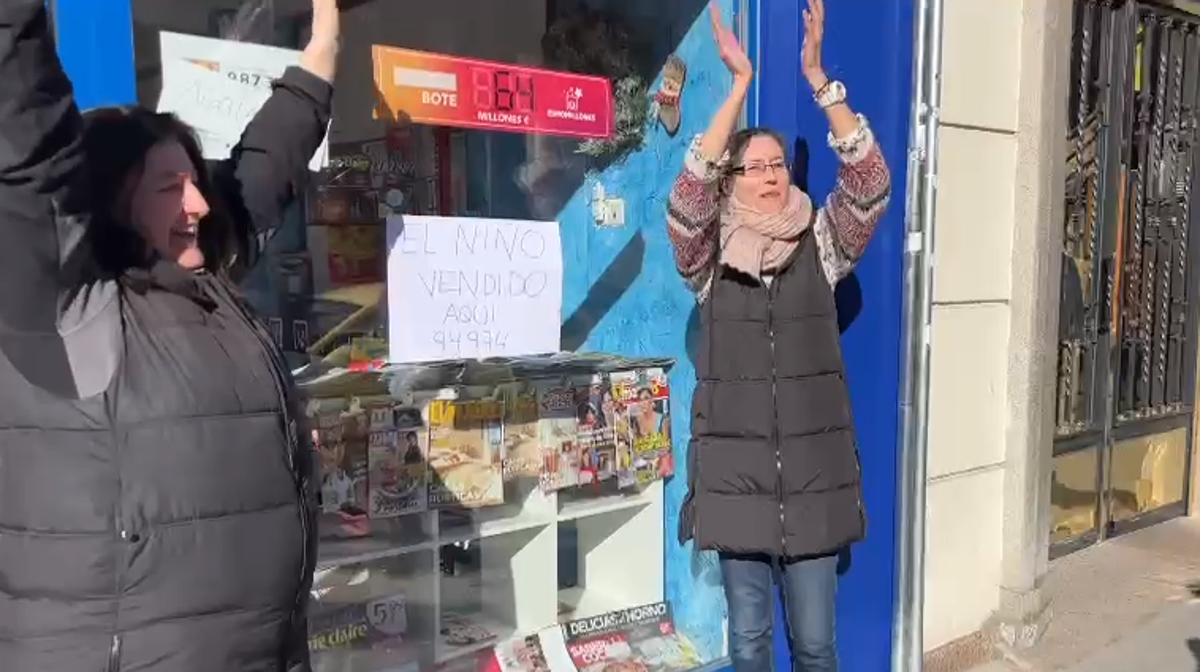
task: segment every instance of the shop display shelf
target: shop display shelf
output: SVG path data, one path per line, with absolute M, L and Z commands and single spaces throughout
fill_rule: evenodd
M 551 524 L 540 528 L 515 531 L 507 535 L 487 537 L 470 544 L 443 546 L 439 554 L 438 580 L 436 584 L 438 635 L 435 658 L 440 662 L 464 656 L 488 648 L 517 634 L 532 632 L 552 621 L 555 604 L 554 586 L 547 575 L 555 571 L 553 563 L 556 531 Z M 449 640 L 455 636 L 462 640 L 455 644 Z
M 337 514 L 322 514 L 318 522 L 318 532 L 321 536 L 318 551 L 317 569 L 327 569 L 386 559 L 421 551 L 430 551 L 436 548 L 436 534 L 433 519 L 426 513 L 381 520 L 367 520 L 360 518 L 352 522 L 344 520 Z
M 395 540 L 366 537 L 358 539 L 322 540 L 319 546 L 317 566 L 318 570 L 382 560 L 397 556 L 415 552 L 432 550 L 438 544 L 434 541 L 426 541 L 410 544 L 399 543 Z
M 321 544 L 320 565 L 340 582 L 339 596 L 353 595 L 368 609 L 404 611 L 407 630 L 395 639 L 420 648 L 421 665 L 461 665 L 514 637 L 540 633 L 566 622 L 664 600 L 663 535 L 664 482 L 657 480 L 622 489 L 616 478 L 543 492 L 542 474 L 527 473 L 527 457 L 504 465 L 516 473 L 503 473 L 503 496 L 487 495 L 485 500 L 446 505 L 447 487 L 431 480 L 428 508 L 391 517 L 372 517 L 367 521 L 341 514 L 323 516 L 331 526 Z M 516 384 L 465 385 L 415 393 L 393 390 L 390 398 L 405 406 L 420 406 L 431 400 L 515 399 L 529 388 L 527 379 Z M 351 374 L 335 383 L 341 398 L 315 400 L 309 412 L 342 413 L 357 406 L 378 406 L 377 388 L 365 384 L 388 376 L 377 372 L 360 378 Z M 372 499 L 359 493 L 348 510 L 371 509 Z M 390 575 L 404 572 L 407 589 L 374 574 Z M 388 632 L 374 632 L 359 648 L 386 640 Z M 425 406 L 424 421 L 432 424 L 429 407 Z
M 646 507 L 661 502 L 662 490 L 662 482 L 653 482 L 642 491 L 609 494 L 593 497 L 559 497 L 557 521 L 564 522 L 619 511 Z
M 558 622 L 563 623 L 572 620 L 586 618 L 618 610 L 630 606 L 622 598 L 607 592 L 579 587 L 573 587 L 558 591 L 559 609 Z
M 440 528 L 437 545 L 445 545 L 465 542 L 520 532 L 552 525 L 556 522 L 554 518 L 543 515 L 532 514 L 512 518 L 446 526 Z
M 471 621 L 491 632 L 495 636 L 482 641 L 458 645 L 449 643 L 447 635 L 439 632 L 435 646 L 435 662 L 440 664 L 448 662 L 492 648 L 498 643 L 516 635 L 516 630 L 512 625 L 483 615 L 471 614 Z
M 373 561 L 436 548 L 440 546 L 504 535 L 625 511 L 633 511 L 661 504 L 662 484 L 656 481 L 642 491 L 625 494 L 609 494 L 593 497 L 555 497 L 554 493 L 536 496 L 542 502 L 536 506 L 509 506 L 467 511 L 461 509 L 419 513 L 412 516 L 427 519 L 423 526 L 437 530 L 410 536 L 408 540 L 391 536 L 384 532 L 356 538 L 321 539 L 319 551 L 318 568 L 322 569 Z

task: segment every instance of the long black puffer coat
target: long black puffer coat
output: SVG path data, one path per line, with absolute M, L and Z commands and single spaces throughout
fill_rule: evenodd
M 277 348 L 222 275 L 188 273 L 170 261 L 89 281 L 87 194 L 81 194 L 80 115 L 49 36 L 44 0 L 0 0 L 0 376 L 0 670 L 7 672 L 296 672 L 309 669 L 305 612 L 315 557 L 315 522 L 309 449 L 292 411 L 291 381 Z M 329 119 L 331 87 L 309 73 L 293 68 L 283 77 L 229 161 L 217 168 L 250 237 L 272 225 L 292 200 Z
M 830 554 L 864 538 L 866 521 L 861 495 L 861 475 L 841 349 L 834 295 L 819 262 L 816 238 L 810 231 L 803 234 L 797 251 L 786 267 L 768 285 L 722 265 L 716 269 L 708 299 L 702 307 L 702 343 L 696 363 L 698 382 L 693 400 L 692 439 L 689 448 L 690 491 L 681 515 L 681 540 L 693 538 L 701 548 L 741 554 L 764 554 L 785 559 Z

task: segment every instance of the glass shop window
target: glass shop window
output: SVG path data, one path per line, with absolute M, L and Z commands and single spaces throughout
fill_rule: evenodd
M 664 134 L 659 125 L 678 125 L 679 111 L 671 96 L 688 76 L 683 62 L 669 58 L 689 31 L 707 30 L 706 1 L 651 3 L 635 0 L 444 0 L 438 2 L 342 1 L 343 39 L 328 146 L 307 190 L 279 223 L 263 258 L 243 287 L 295 368 L 316 361 L 344 366 L 387 357 L 387 221 L 393 215 L 552 221 L 581 231 L 624 220 L 625 211 L 566 207 L 596 192 L 595 176 L 659 142 L 685 147 L 689 137 Z M 366 462 L 349 469 L 351 450 L 366 454 L 373 421 L 366 394 L 357 390 L 319 400 L 332 420 L 320 430 L 338 437 L 336 447 L 319 446 L 324 469 L 338 476 L 324 495 L 320 558 L 309 619 L 315 670 L 345 672 L 452 670 L 692 670 L 723 657 L 722 609 L 683 605 L 701 581 L 686 568 L 676 577 L 663 556 L 676 535 L 664 525 L 666 489 L 661 479 L 627 495 L 538 488 L 538 479 L 504 484 L 503 500 L 489 507 L 440 507 L 424 501 L 412 514 L 374 518 L 362 507 L 341 505 L 371 497 Z M 286 55 L 259 64 L 223 61 L 221 40 L 299 50 L 308 39 L 309 0 L 133 0 L 139 102 L 157 107 L 175 60 L 199 64 L 242 86 L 268 86 Z M 654 375 L 637 374 L 648 400 L 639 423 L 669 425 L 669 399 L 650 396 Z M 487 424 L 474 440 L 484 447 L 508 441 L 504 430 Z M 719 101 L 726 79 L 713 75 L 703 96 Z M 652 177 L 668 187 L 679 167 L 671 164 Z M 392 478 L 393 496 L 411 484 Z M 612 99 L 600 108 L 588 107 L 596 96 Z M 209 56 L 180 53 L 180 48 L 208 50 Z M 713 51 L 704 67 L 720 67 Z

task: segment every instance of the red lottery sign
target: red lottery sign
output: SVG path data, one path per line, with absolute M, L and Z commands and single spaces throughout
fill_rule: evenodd
M 415 123 L 443 126 L 553 135 L 583 138 L 609 138 L 613 132 L 613 100 L 611 82 L 603 78 L 375 45 L 373 49 L 376 86 L 381 95 L 385 115 L 394 117 L 401 112 Z

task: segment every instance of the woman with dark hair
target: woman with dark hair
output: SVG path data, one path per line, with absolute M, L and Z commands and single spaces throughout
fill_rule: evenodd
M 841 352 L 833 289 L 860 257 L 891 195 L 889 171 L 866 121 L 848 108 L 845 86 L 828 78 L 820 64 L 824 11 L 822 0 L 807 0 L 802 72 L 830 123 L 829 144 L 841 160 L 837 183 L 822 208 L 814 207 L 808 195 L 791 185 L 785 140 L 777 132 L 756 128 L 733 132 L 754 72 L 748 57 L 712 8 L 713 27 L 721 57 L 733 75 L 732 92 L 691 148 L 669 201 L 669 228 L 679 272 L 701 301 L 702 340 L 696 363 L 698 382 L 692 408 L 692 439 L 689 446 L 689 493 L 681 515 L 681 540 L 694 539 L 699 547 L 718 551 L 729 612 L 730 651 L 736 672 L 775 670 L 771 663 L 774 582 L 782 586 L 794 671 L 829 672 L 837 670 L 834 624 L 837 554 L 865 534 L 859 465 Z
M 306 432 L 299 428 L 291 377 L 273 340 L 239 296 L 231 275 L 248 264 L 300 189 L 329 120 L 339 29 L 337 0 L 313 0 L 312 38 L 297 67 L 287 70 L 227 161 L 207 167 L 193 131 L 174 117 L 137 108 L 99 110 L 82 117 L 54 49 L 44 0 L 0 0 L 0 222 L 6 237 L 0 253 L 0 669 L 25 672 L 228 672 L 309 670 L 306 609 L 316 555 L 314 478 Z

